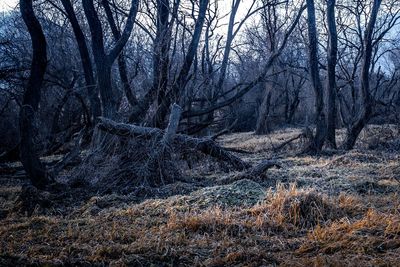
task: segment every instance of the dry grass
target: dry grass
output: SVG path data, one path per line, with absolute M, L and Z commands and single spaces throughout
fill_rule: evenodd
M 259 214 L 267 211 L 267 216 L 272 219 L 273 219 L 276 224 L 283 227 L 286 226 L 291 225 L 300 229 L 305 229 L 329 222 L 333 220 L 341 218 L 346 215 L 346 209 L 350 208 L 348 205 L 349 199 L 353 199 L 351 197 L 343 195 L 338 199 L 333 200 L 328 198 L 328 196 L 319 194 L 313 190 L 298 189 L 296 184 L 292 184 L 287 187 L 279 183 L 274 191 L 270 190 L 270 196 L 260 205 L 258 205 L 253 208 L 253 212 Z M 349 212 L 358 206 L 353 206 Z
M 281 155 L 283 168 L 269 170 L 265 179 L 243 180 L 225 186 L 213 186 L 213 181 L 221 175 L 220 171 L 214 172 L 210 169 L 200 171 L 211 175 L 203 178 L 202 185 L 178 183 L 157 189 L 176 193 L 168 198 L 138 201 L 135 195 L 123 195 L 113 194 L 93 197 L 68 209 L 46 213 L 38 213 L 31 217 L 9 212 L 7 218 L 0 220 L 0 266 L 38 264 L 137 266 L 356 266 L 399 266 L 400 242 L 399 153 L 392 151 L 366 149 L 367 144 L 361 143 L 356 151 L 329 156 L 312 157 L 308 156 L 293 156 L 299 144 L 293 144 L 293 150 Z M 250 133 L 227 136 L 224 142 L 234 147 L 235 143 L 243 149 L 259 151 L 253 155 L 247 155 L 248 160 L 256 161 L 266 156 L 269 152 L 255 149 L 266 138 L 281 142 L 279 138 L 296 135 L 295 129 L 287 133 L 279 132 L 269 137 L 254 137 Z M 0 186 L 1 209 L 6 210 L 12 206 L 20 186 Z M 194 169 L 195 177 L 201 172 Z

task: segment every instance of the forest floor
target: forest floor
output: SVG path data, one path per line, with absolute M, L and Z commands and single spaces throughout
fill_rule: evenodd
M 348 152 L 340 151 L 327 151 L 318 156 L 299 155 L 301 138 L 277 152 L 275 147 L 300 133 L 300 129 L 288 129 L 278 130 L 267 136 L 257 136 L 252 133 L 238 133 L 221 137 L 218 141 L 225 146 L 245 150 L 252 153 L 238 154 L 244 160 L 255 163 L 265 159 L 275 158 L 283 167 L 279 169 L 269 169 L 265 175 L 222 185 L 217 182 L 235 174 L 225 166 L 218 166 L 210 160 L 203 159 L 186 173 L 188 182 L 181 181 L 141 194 L 139 198 L 137 193 L 90 195 L 83 191 L 77 191 L 61 200 L 64 205 L 50 205 L 47 209 L 37 208 L 30 217 L 14 210 L 23 184 L 27 182 L 23 175 L 10 171 L 15 164 L 0 171 L 0 266 L 40 265 L 119 266 L 361 266 L 400 266 L 400 134 L 395 126 L 370 126 L 363 132 L 356 149 Z M 338 130 L 338 136 L 343 137 L 343 132 Z

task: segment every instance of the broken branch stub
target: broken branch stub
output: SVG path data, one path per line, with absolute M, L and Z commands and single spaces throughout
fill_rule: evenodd
M 168 125 L 166 129 L 161 143 L 165 146 L 165 145 L 169 144 L 172 138 L 176 133 L 178 129 L 179 123 L 181 116 L 182 112 L 182 108 L 178 105 L 175 102 L 172 106 L 170 115 Z

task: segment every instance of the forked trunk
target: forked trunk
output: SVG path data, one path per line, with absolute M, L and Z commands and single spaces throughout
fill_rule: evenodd
M 372 108 L 373 102 L 369 90 L 369 83 L 370 69 L 373 51 L 373 37 L 374 29 L 377 17 L 382 0 L 374 0 L 373 6 L 371 11 L 370 20 L 368 24 L 367 28 L 365 32 L 364 43 L 364 50 L 362 62 L 361 75 L 361 91 L 362 103 L 358 114 L 355 122 L 349 127 L 347 134 L 343 147 L 344 149 L 349 150 L 353 148 L 361 131 L 366 125 L 371 117 L 372 113 Z

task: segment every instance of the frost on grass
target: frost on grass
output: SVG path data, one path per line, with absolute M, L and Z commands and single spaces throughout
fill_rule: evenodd
M 353 152 L 340 152 L 316 157 L 296 154 L 299 143 L 287 147 L 288 151 L 281 154 L 282 169 L 270 169 L 263 178 L 251 180 L 245 179 L 224 185 L 217 185 L 220 180 L 231 173 L 225 173 L 215 165 L 206 166 L 201 158 L 195 160 L 197 164 L 184 171 L 184 177 L 194 178 L 154 188 L 136 186 L 125 195 L 118 190 L 112 193 L 95 194 L 76 202 L 76 196 L 71 195 L 61 208 L 56 200 L 47 213 L 36 213 L 29 217 L 14 213 L 10 210 L 21 188 L 16 182 L 2 178 L 0 194 L 1 208 L 5 213 L 0 222 L 0 265 L 37 265 L 162 266 L 381 266 L 398 266 L 400 250 L 400 204 L 399 191 L 400 157 L 395 150 L 371 150 L 363 140 Z M 267 137 L 257 137 L 249 133 L 226 136 L 226 145 L 252 151 L 257 147 L 263 151 L 244 155 L 249 162 L 256 162 L 269 157 L 270 138 L 274 145 L 298 133 L 291 130 L 286 133 L 282 131 Z M 117 168 L 112 161 L 104 162 L 91 159 L 95 162 L 102 163 L 97 170 L 95 163 L 88 170 L 79 170 L 80 175 L 107 179 L 101 169 L 109 169 L 112 175 Z M 143 181 L 136 172 L 135 181 Z M 376 129 L 371 128 L 369 132 L 376 135 Z M 129 177 L 129 172 L 125 174 L 117 177 Z M 366 134 L 366 140 L 373 140 Z

